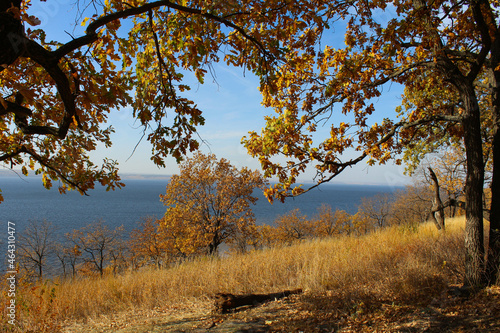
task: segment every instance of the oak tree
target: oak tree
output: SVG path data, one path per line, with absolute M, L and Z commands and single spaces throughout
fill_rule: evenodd
M 390 218 L 390 210 L 392 198 L 389 194 L 378 194 L 371 197 L 366 197 L 361 199 L 361 203 L 358 208 L 358 212 L 365 217 L 372 221 L 372 225 L 380 228 L 386 226 Z
M 168 207 L 164 217 L 161 221 L 161 228 L 168 232 L 174 233 L 176 237 L 171 239 L 176 247 L 185 254 L 200 253 L 212 255 L 216 254 L 221 244 L 235 239 L 242 230 L 247 230 L 256 222 L 251 207 L 258 200 L 253 191 L 266 185 L 266 181 L 258 171 L 253 171 L 245 167 L 238 169 L 230 164 L 226 159 L 217 160 L 216 156 L 212 154 L 207 155 L 197 152 L 180 165 L 180 173 L 171 177 L 166 189 L 166 194 L 160 196 L 162 202 Z
M 117 162 L 113 160 L 95 161 L 90 158 L 90 153 L 100 147 L 109 147 L 114 129 L 108 122 L 108 114 L 119 108 L 130 107 L 137 122 L 144 130 L 144 136 L 152 145 L 152 161 L 162 167 L 166 156 L 174 156 L 179 162 L 186 153 L 197 149 L 199 145 L 195 128 L 204 124 L 203 110 L 184 94 L 191 88 L 184 77 L 191 77 L 201 84 L 215 63 L 221 62 L 253 72 L 265 83 L 276 65 L 284 60 L 289 48 L 302 47 L 319 38 L 315 29 L 324 25 L 322 14 L 326 8 L 320 1 L 304 1 L 284 2 L 280 0 L 209 1 L 193 0 L 179 2 L 163 0 L 108 0 L 104 1 L 80 0 L 75 1 L 75 21 L 85 26 L 85 31 L 66 42 L 47 40 L 45 30 L 38 27 L 41 21 L 29 12 L 30 0 L 1 0 L 0 5 L 0 162 L 6 166 L 20 168 L 26 176 L 29 170 L 42 175 L 44 187 L 50 188 L 55 180 L 60 181 L 59 191 L 76 189 L 83 193 L 99 183 L 111 190 L 123 186 L 117 171 Z
M 271 199 L 301 194 L 305 190 L 294 185 L 299 175 L 310 165 L 317 169 L 316 186 L 329 181 L 349 167 L 364 160 L 371 165 L 392 160 L 399 164 L 404 158 L 398 154 L 411 150 L 416 142 L 439 143 L 454 141 L 462 141 L 466 152 L 465 212 L 466 216 L 465 257 L 465 284 L 474 286 L 497 281 L 500 259 L 500 176 L 496 171 L 500 166 L 500 62 L 499 2 L 490 0 L 444 1 L 409 0 L 389 2 L 383 1 L 329 1 L 330 14 L 346 22 L 345 47 L 335 48 L 324 41 L 320 52 L 308 49 L 298 49 L 278 71 L 275 79 L 261 90 L 265 105 L 274 108 L 276 115 L 267 117 L 267 124 L 260 134 L 253 132 L 245 139 L 246 148 L 254 156 L 258 156 L 267 176 L 277 176 L 280 182 L 266 193 Z M 491 186 L 492 196 L 488 267 L 484 261 L 485 247 L 483 241 L 483 214 L 482 199 L 484 179 L 483 138 L 491 143 L 493 171 Z M 390 83 L 405 85 L 403 102 L 394 117 L 386 117 L 380 122 L 371 121 L 373 115 L 378 115 L 374 101 Z M 486 131 L 481 120 L 485 112 L 484 105 L 490 105 L 487 109 L 491 117 L 491 127 Z M 319 141 L 317 133 L 318 125 L 329 124 L 329 133 Z M 334 122 L 336 112 L 352 116 L 343 121 Z M 389 9 L 394 13 L 390 20 L 383 20 L 380 14 Z M 344 153 L 353 149 L 359 152 L 357 156 L 344 158 Z M 421 92 L 428 92 L 429 99 L 411 97 Z M 284 156 L 287 162 L 274 158 L 278 154 Z M 488 138 L 483 137 L 484 131 L 489 133 Z
M 407 185 L 404 189 L 397 190 L 394 194 L 394 199 L 391 206 L 390 222 L 391 224 L 407 226 L 413 228 L 419 224 L 427 221 L 431 212 L 432 200 L 433 195 L 431 189 L 427 184 L 423 184 L 419 182 L 418 184 Z
M 347 222 L 349 219 L 348 215 L 345 211 L 337 209 L 333 211 L 330 205 L 322 204 L 317 210 L 317 214 L 313 217 L 314 235 L 317 237 L 331 237 L 342 233 L 346 231 Z
M 74 245 L 66 236 L 65 242 L 56 244 L 55 253 L 61 265 L 63 272 L 62 276 L 65 277 L 67 276 L 67 265 L 69 264 L 71 271 L 71 275 L 73 279 L 76 275 L 77 271 L 77 266 L 78 262 L 82 255 L 78 245 Z

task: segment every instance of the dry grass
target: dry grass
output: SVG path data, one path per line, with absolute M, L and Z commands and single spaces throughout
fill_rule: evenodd
M 225 258 L 202 258 L 181 264 L 173 268 L 161 270 L 150 268 L 115 276 L 109 275 L 102 278 L 47 282 L 41 286 L 19 286 L 17 297 L 19 326 L 23 332 L 55 331 L 65 320 L 86 320 L 109 314 L 134 309 L 138 311 L 166 307 L 207 304 L 210 296 L 218 292 L 244 293 L 249 292 L 271 292 L 295 288 L 301 288 L 311 295 L 323 294 L 331 290 L 339 291 L 348 298 L 353 296 L 382 299 L 390 301 L 417 301 L 427 302 L 447 284 L 456 282 L 463 272 L 463 217 L 448 221 L 448 230 L 444 233 L 438 232 L 433 225 L 423 225 L 417 230 L 411 230 L 400 227 L 387 228 L 361 237 L 347 236 L 331 239 L 309 241 L 287 247 L 257 251 L 243 255 L 232 255 Z M 0 300 L 3 306 L 8 300 L 4 292 Z M 4 310 L 2 317 L 4 324 L 7 318 Z

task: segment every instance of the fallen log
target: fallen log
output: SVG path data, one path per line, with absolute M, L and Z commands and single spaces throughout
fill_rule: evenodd
M 302 293 L 302 289 L 297 289 L 293 290 L 286 290 L 281 292 L 264 294 L 252 294 L 236 295 L 228 293 L 219 293 L 214 296 L 216 312 L 223 313 L 227 313 L 240 307 L 247 306 L 256 306 L 266 301 L 275 300 L 289 296 L 289 295 Z

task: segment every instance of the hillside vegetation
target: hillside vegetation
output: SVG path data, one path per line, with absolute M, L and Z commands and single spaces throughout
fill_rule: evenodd
M 219 292 L 246 293 L 276 292 L 286 289 L 302 288 L 305 292 L 297 298 L 307 297 L 317 303 L 328 302 L 317 308 L 322 317 L 315 317 L 315 309 L 309 309 L 310 316 L 324 325 L 333 320 L 340 326 L 338 315 L 347 323 L 375 310 L 380 311 L 382 305 L 391 306 L 391 311 L 408 305 L 426 307 L 442 298 L 448 287 L 460 281 L 463 273 L 463 248 L 464 218 L 449 219 L 446 232 L 440 232 L 431 224 L 423 224 L 413 229 L 397 226 L 380 229 L 363 236 L 341 236 L 329 239 L 306 241 L 284 247 L 278 247 L 255 251 L 245 254 L 232 254 L 221 258 L 211 257 L 198 258 L 166 269 L 146 268 L 115 275 L 109 273 L 103 277 L 66 279 L 62 281 L 46 281 L 42 284 L 30 284 L 19 281 L 16 298 L 18 306 L 16 315 L 18 320 L 16 327 L 7 324 L 6 306 L 2 306 L 2 319 L 3 331 L 22 332 L 53 332 L 77 325 L 106 325 L 110 318 L 119 314 L 161 311 L 195 311 L 206 318 L 214 308 L 211 296 Z M 6 304 L 6 289 L 2 294 L 2 304 Z M 130 318 L 126 325 L 132 325 Z M 284 323 L 283 330 L 288 331 Z

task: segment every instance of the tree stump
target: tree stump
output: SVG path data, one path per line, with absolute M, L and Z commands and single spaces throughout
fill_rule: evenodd
M 236 295 L 228 293 L 219 293 L 214 296 L 216 312 L 223 313 L 227 313 L 240 307 L 247 306 L 256 306 L 266 301 L 275 300 L 289 296 L 289 295 L 302 293 L 302 289 L 297 289 L 293 290 L 287 290 L 280 292 L 276 293 L 260 294 L 252 294 Z

